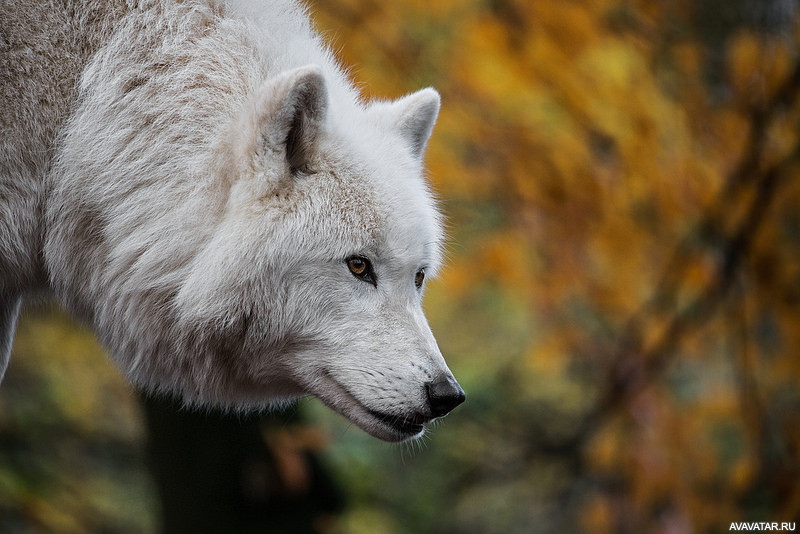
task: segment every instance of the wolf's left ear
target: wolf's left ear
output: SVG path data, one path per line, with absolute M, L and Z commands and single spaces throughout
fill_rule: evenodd
M 327 108 L 327 92 L 322 71 L 317 65 L 308 65 L 288 71 L 268 80 L 259 88 L 250 111 L 250 122 L 253 146 L 257 158 L 265 158 L 270 162 L 276 158 L 282 158 L 292 171 L 305 170 L 319 131 L 325 119 Z
M 373 105 L 374 112 L 379 113 L 382 120 L 388 120 L 392 125 L 408 143 L 414 156 L 421 158 L 427 143 L 430 137 L 440 109 L 440 96 L 437 91 L 430 87 L 418 91 L 390 103 L 381 103 Z

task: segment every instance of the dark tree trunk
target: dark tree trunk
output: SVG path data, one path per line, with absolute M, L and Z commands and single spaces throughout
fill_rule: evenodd
M 330 530 L 335 513 L 342 507 L 342 497 L 338 487 L 323 468 L 306 441 L 290 438 L 299 418 L 295 410 L 256 416 L 242 416 L 205 410 L 197 411 L 182 409 L 175 399 L 141 396 L 149 437 L 149 459 L 161 502 L 162 531 L 167 534 L 236 532 L 241 533 L 323 533 Z

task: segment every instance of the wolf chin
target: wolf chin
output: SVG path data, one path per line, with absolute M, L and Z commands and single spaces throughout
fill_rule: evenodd
M 440 107 L 439 94 L 429 87 L 393 102 L 363 102 L 310 24 L 305 10 L 291 1 L 199 0 L 69 0 L 0 3 L 0 293 L 0 377 L 8 362 L 16 320 L 23 298 L 52 293 L 73 316 L 90 324 L 130 382 L 149 391 L 178 393 L 188 404 L 255 410 L 304 395 L 313 395 L 372 435 L 392 442 L 420 436 L 430 420 L 448 414 L 465 396 L 444 361 L 420 307 L 425 283 L 441 266 L 442 220 L 423 175 L 422 156 Z

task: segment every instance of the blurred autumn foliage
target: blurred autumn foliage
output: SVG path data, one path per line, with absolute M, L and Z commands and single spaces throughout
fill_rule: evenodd
M 430 84 L 441 92 L 444 105 L 426 158 L 430 175 L 450 224 L 449 268 L 429 287 L 425 306 L 444 354 L 467 392 L 468 401 L 418 445 L 390 447 L 370 439 L 311 401 L 302 407 L 331 438 L 324 457 L 350 497 L 337 528 L 347 533 L 726 532 L 733 521 L 797 521 L 800 517 L 800 10 L 794 0 L 396 0 L 317 0 L 311 3 L 315 20 L 369 96 L 388 98 Z M 79 514 L 147 530 L 151 516 L 125 509 L 123 493 L 134 491 L 138 509 L 147 509 L 149 483 L 118 459 L 143 439 L 131 403 L 109 400 L 125 394 L 118 380 L 108 387 L 96 377 L 111 373 L 92 348 L 79 351 L 63 318 L 39 314 L 24 322 L 6 382 L 0 390 L 0 514 L 17 506 L 27 511 L 13 517 L 67 533 L 93 523 Z M 70 447 L 53 433 L 86 434 L 93 447 L 78 453 L 104 459 L 89 467 L 71 466 L 58 452 Z M 99 484 L 106 499 L 120 493 L 119 509 L 111 509 L 93 488 Z M 67 491 L 75 507 L 53 504 Z M 73 516 L 51 523 L 49 513 Z M 121 491 L 128 475 L 136 482 Z

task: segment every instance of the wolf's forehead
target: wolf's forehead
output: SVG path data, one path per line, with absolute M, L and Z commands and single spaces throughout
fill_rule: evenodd
M 379 200 L 378 208 L 382 225 L 376 232 L 378 253 L 391 263 L 414 263 L 418 267 L 422 264 L 435 268 L 440 262 L 440 250 L 442 246 L 442 236 L 441 219 L 433 199 L 421 177 L 388 175 L 382 187 L 377 188 Z
M 393 241 L 415 241 L 419 239 L 440 239 L 440 217 L 432 196 L 421 177 L 403 177 L 381 172 L 359 170 L 344 175 L 335 173 L 335 183 L 328 197 L 329 202 L 328 206 L 335 218 L 352 227 L 375 238 Z
M 437 209 L 433 198 L 421 177 L 414 179 L 402 179 L 392 184 L 395 190 L 386 194 L 386 229 L 384 238 L 388 246 L 404 254 L 424 253 L 428 255 L 435 255 L 441 246 L 442 236 L 441 217 Z
M 432 198 L 421 177 L 401 176 L 388 170 L 367 169 L 363 166 L 350 164 L 344 169 L 334 169 L 328 177 L 320 177 L 324 191 L 318 191 L 317 199 L 322 201 L 315 210 L 329 228 L 329 237 L 336 236 L 340 244 L 349 249 L 349 253 L 362 252 L 387 257 L 405 258 L 414 262 L 436 263 L 441 239 L 440 219 Z
M 353 231 L 353 239 L 383 255 L 394 255 L 433 265 L 438 264 L 443 232 L 441 216 L 423 174 L 422 164 L 391 134 L 371 124 L 327 138 L 330 142 L 323 166 L 331 173 L 330 208 L 345 225 Z

